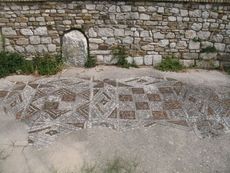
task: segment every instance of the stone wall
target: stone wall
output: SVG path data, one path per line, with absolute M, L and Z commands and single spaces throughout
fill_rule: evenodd
M 230 60 L 230 4 L 168 3 L 164 3 L 149 1 L 127 0 L 129 1 L 84 1 L 40 2 L 20 2 L 14 3 L 0 2 L 0 26 L 5 45 L 4 46 L 5 50 L 10 51 L 16 51 L 27 55 L 31 55 L 49 53 L 61 53 L 62 38 L 64 33 L 70 30 L 77 29 L 82 31 L 87 36 L 89 45 L 90 54 L 96 56 L 98 63 L 104 63 L 108 64 L 113 63 L 111 53 L 111 51 L 114 45 L 121 44 L 125 46 L 129 52 L 129 61 L 134 60 L 137 65 L 151 65 L 160 62 L 163 56 L 175 54 L 187 66 L 195 64 L 199 66 L 205 66 L 211 62 L 214 66 L 219 66 L 219 61 L 222 57 L 226 60 Z M 206 52 L 201 52 L 207 47 L 214 47 L 218 50 L 212 53 Z

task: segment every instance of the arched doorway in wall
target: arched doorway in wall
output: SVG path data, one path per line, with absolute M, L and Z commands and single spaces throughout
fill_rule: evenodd
M 84 66 L 88 56 L 88 41 L 86 37 L 81 31 L 77 30 L 70 30 L 63 35 L 62 40 L 62 55 L 68 65 L 75 66 Z

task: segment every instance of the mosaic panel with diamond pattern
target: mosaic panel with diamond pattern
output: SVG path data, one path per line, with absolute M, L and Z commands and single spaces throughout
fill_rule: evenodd
M 161 123 L 189 129 L 193 129 L 198 136 L 203 137 L 220 135 L 229 132 L 230 124 L 230 87 L 220 93 L 208 88 L 197 87 L 190 85 L 186 85 L 176 80 L 159 78 L 148 76 L 114 81 L 108 79 L 102 80 L 71 78 L 49 78 L 27 83 L 19 82 L 11 84 L 9 88 L 0 89 L 0 103 L 10 115 L 14 115 L 16 119 L 23 121 L 28 124 L 29 143 L 39 146 L 47 145 L 53 142 L 58 135 L 69 133 L 76 130 L 94 127 L 106 127 L 118 130 L 124 130 L 128 129 L 153 126 L 157 123 Z

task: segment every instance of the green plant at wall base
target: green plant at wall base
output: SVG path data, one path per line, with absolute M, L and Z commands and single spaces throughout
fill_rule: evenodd
M 4 52 L 0 52 L 0 77 L 4 77 L 14 73 L 31 73 L 33 71 L 33 67 L 32 63 L 26 60 L 25 59 L 23 56 L 16 53 Z
M 224 67 L 224 71 L 229 75 L 230 75 L 230 67 L 226 67 L 225 69 Z
M 209 46 L 207 47 L 202 49 L 201 52 L 202 53 L 213 53 L 217 52 L 217 49 L 213 46 Z
M 62 70 L 63 64 L 63 62 L 61 56 L 56 56 L 46 55 L 42 57 L 35 57 L 33 60 L 34 67 L 37 72 L 39 73 L 37 74 L 44 75 L 53 75 Z
M 4 52 L 0 52 L 0 78 L 3 77 L 7 76 L 11 74 L 32 74 L 36 71 L 41 75 L 50 75 L 55 74 L 62 69 L 63 61 L 62 63 L 62 58 L 59 56 L 55 56 L 47 55 L 43 57 L 37 57 L 32 60 L 27 60 L 21 55 L 17 53 Z
M 117 60 L 116 65 L 123 68 L 136 67 L 138 66 L 134 63 L 129 63 L 126 58 L 128 57 L 127 51 L 125 47 L 120 45 L 119 45 L 115 47 L 114 47 L 112 51 L 113 59 Z
M 87 59 L 85 63 L 85 67 L 87 68 L 91 68 L 96 66 L 96 61 L 95 57 L 94 57 L 90 55 L 87 57 Z
M 164 71 L 179 71 L 183 69 L 184 68 L 182 64 L 180 62 L 178 58 L 174 56 L 167 56 L 167 57 L 163 59 L 161 63 L 157 65 L 159 66 L 155 67 L 159 70 Z

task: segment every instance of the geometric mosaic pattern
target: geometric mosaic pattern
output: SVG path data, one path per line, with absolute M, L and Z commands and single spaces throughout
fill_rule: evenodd
M 137 128 L 149 127 L 159 123 L 181 127 L 193 130 L 200 137 L 211 137 L 221 135 L 230 131 L 230 88 L 226 88 L 224 91 L 218 92 L 208 88 L 197 87 L 184 84 L 176 80 L 159 78 L 149 76 L 147 77 L 141 77 L 118 80 L 103 80 L 103 81 L 91 79 L 69 78 L 53 78 L 43 79 L 27 83 L 18 82 L 13 84 L 12 87 L 5 89 L 0 89 L 0 104 L 4 106 L 5 111 L 10 112 L 14 115 L 16 119 L 23 121 L 28 124 L 29 143 L 38 146 L 43 146 L 52 143 L 58 135 L 69 133 L 76 130 L 95 127 L 106 127 L 118 130 L 123 130 Z

